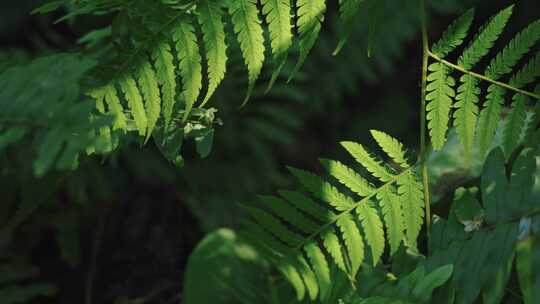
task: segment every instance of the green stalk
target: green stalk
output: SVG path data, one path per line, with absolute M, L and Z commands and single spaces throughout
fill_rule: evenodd
M 424 190 L 425 217 L 426 219 L 426 235 L 429 242 L 431 223 L 430 201 L 429 192 L 429 183 L 426 156 L 427 158 L 426 131 L 426 98 L 427 76 L 429 53 L 429 44 L 427 32 L 427 17 L 425 0 L 420 0 L 421 29 L 422 39 L 422 54 L 423 52 L 422 61 L 421 81 L 420 124 L 420 154 L 419 158 L 421 165 L 423 186 Z

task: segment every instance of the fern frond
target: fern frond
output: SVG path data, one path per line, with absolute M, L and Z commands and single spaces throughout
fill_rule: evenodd
M 503 75 L 510 73 L 515 65 L 530 49 L 540 38 L 540 20 L 537 20 L 529 25 L 529 26 L 515 36 L 509 43 L 490 63 L 485 72 L 486 76 L 492 79 L 498 79 Z
M 289 81 L 294 77 L 306 59 L 311 49 L 314 45 L 318 37 L 321 28 L 321 24 L 324 19 L 324 14 L 326 10 L 326 0 L 297 0 L 297 14 L 298 18 L 297 22 L 298 32 L 300 36 L 299 39 L 300 56 L 296 65 L 288 80 Z
M 371 252 L 373 265 L 376 265 L 382 255 L 385 246 L 384 237 L 383 225 L 372 202 L 368 201 L 356 207 L 356 211 L 360 219 L 365 236 L 366 241 L 371 248 Z
M 517 146 L 521 137 L 522 132 L 527 128 L 526 115 L 527 110 L 526 106 L 528 99 L 525 95 L 518 93 L 513 95 L 512 106 L 504 125 L 503 132 L 503 145 L 505 156 L 508 159 L 513 151 Z M 509 82 L 510 85 L 517 88 L 521 88 L 533 82 L 536 78 L 540 76 L 540 53 L 537 53 L 533 58 L 524 65 L 525 66 L 512 76 Z
M 142 97 L 135 81 L 131 76 L 127 75 L 118 82 L 118 83 L 124 95 L 130 109 L 138 131 L 140 136 L 145 136 L 147 131 L 148 123 L 146 112 L 144 106 Z
M 108 107 L 109 111 L 113 114 L 115 118 L 113 128 L 121 130 L 125 130 L 126 126 L 126 118 L 124 114 L 122 105 L 118 96 L 116 88 L 112 85 L 106 85 L 103 89 L 105 96 L 105 101 Z
M 295 176 L 304 187 L 318 198 L 328 203 L 338 211 L 343 211 L 347 210 L 354 205 L 354 201 L 348 197 L 340 193 L 334 186 L 329 183 L 325 181 L 320 177 L 310 172 L 290 167 L 289 166 L 289 171 Z
M 478 86 L 478 80 L 472 76 L 467 74 L 460 77 L 461 84 L 458 88 L 455 105 L 456 109 L 453 115 L 455 127 L 460 141 L 464 149 L 466 162 L 469 163 L 471 159 L 475 135 L 475 131 L 479 109 L 477 105 L 479 101 L 480 88 Z
M 316 230 L 318 226 L 306 217 L 294 207 L 290 205 L 284 201 L 276 197 L 270 196 L 262 196 L 258 199 L 266 206 L 275 214 L 286 221 L 291 223 L 295 223 L 301 230 L 307 233 L 311 233 Z
M 197 101 L 202 85 L 202 72 L 201 57 L 197 38 L 195 33 L 195 29 L 190 20 L 184 17 L 175 28 L 172 37 L 176 45 L 176 49 L 178 56 L 180 73 L 182 80 L 183 89 L 182 94 L 182 98 L 185 102 L 185 107 L 183 121 L 187 119 L 193 106 Z
M 155 127 L 159 117 L 160 116 L 161 102 L 159 87 L 156 75 L 149 62 L 145 62 L 141 66 L 138 72 L 138 83 L 141 89 L 141 91 L 144 97 L 145 103 L 148 122 L 147 129 L 147 136 L 146 140 L 149 139 Z
M 289 191 L 282 190 L 278 193 L 284 198 L 291 204 L 298 209 L 315 218 L 322 222 L 335 220 L 336 216 L 332 211 L 322 207 L 318 204 L 305 195 L 299 192 Z
M 490 85 L 488 88 L 488 93 L 484 107 L 480 113 L 477 129 L 477 136 L 478 152 L 480 157 L 484 157 L 488 152 L 496 132 L 502 108 L 502 103 L 504 99 L 505 89 L 495 85 Z
M 417 167 L 409 167 L 395 175 L 391 173 L 359 144 L 351 142 L 343 142 L 344 148 L 376 177 L 380 186 L 370 185 L 367 180 L 348 167 L 337 161 L 322 159 L 321 162 L 331 176 L 362 198 L 356 202 L 322 177 L 300 169 L 288 168 L 313 199 L 299 192 L 287 191 L 278 191 L 285 200 L 268 197 L 263 197 L 265 210 L 250 208 L 251 215 L 267 233 L 258 238 L 258 232 L 250 226 L 246 227 L 251 234 L 277 253 L 277 266 L 290 263 L 304 280 L 305 287 L 295 287 L 298 298 L 307 290 L 311 299 L 319 296 L 322 302 L 329 294 L 329 264 L 333 263 L 353 281 L 365 258 L 365 250 L 369 250 L 372 264 L 378 264 L 388 241 L 391 253 L 395 253 L 405 239 L 405 246 L 415 246 L 415 240 L 422 224 L 423 191 L 413 170 Z M 395 139 L 379 131 L 373 131 L 372 135 L 394 159 L 404 159 L 403 145 Z M 299 284 L 289 268 L 287 276 L 291 277 L 293 287 Z M 317 281 L 317 288 L 307 285 L 313 283 L 313 276 Z M 295 257 L 294 262 L 283 257 Z
M 517 88 L 521 88 L 533 82 L 536 78 L 540 76 L 540 52 L 537 52 L 535 56 L 531 60 L 527 62 L 523 68 L 518 71 L 515 75 L 513 75 L 509 82 L 510 85 Z
M 439 80 L 437 86 L 433 85 L 431 96 L 433 99 L 431 106 L 433 113 L 430 119 L 434 121 L 431 129 L 433 133 L 431 137 L 435 147 L 440 148 L 444 141 L 448 120 L 439 121 L 440 117 L 449 115 L 449 111 L 452 103 L 448 97 L 454 97 L 455 93 L 453 90 L 454 81 L 446 75 L 450 72 L 439 65 L 434 71 L 439 73 L 432 76 L 434 81 Z M 457 109 L 454 115 L 454 124 L 457 128 L 458 133 L 460 140 L 465 147 L 466 155 L 466 159 L 470 158 L 468 151 L 472 150 L 472 143 L 476 118 L 475 103 L 473 93 L 477 91 L 470 87 L 474 83 L 474 79 L 462 79 L 467 80 L 467 84 L 462 84 L 458 89 L 457 101 L 455 105 Z M 462 44 L 468 32 L 474 17 L 474 10 L 470 9 L 448 27 L 443 34 L 440 40 L 432 46 L 432 52 L 441 58 L 446 56 L 456 48 Z M 473 127 L 469 129 L 471 122 Z
M 524 56 L 540 37 L 540 20 L 533 23 L 521 32 L 492 60 L 485 73 L 489 77 L 495 80 L 512 71 L 513 66 Z M 500 115 L 505 90 L 492 85 L 487 89 L 489 91 L 484 109 L 480 112 L 480 118 L 478 128 L 480 136 L 479 141 L 479 150 L 481 157 L 486 155 L 495 135 L 497 127 L 498 119 Z M 509 147 L 512 145 L 508 143 Z
M 432 52 L 436 55 L 442 58 L 446 57 L 446 56 L 456 48 L 461 45 L 466 37 L 474 17 L 474 9 L 470 9 L 461 16 L 461 17 L 454 21 L 444 32 L 440 40 L 432 46 Z
M 308 243 L 304 248 L 318 282 L 320 293 L 320 298 L 323 300 L 327 299 L 331 288 L 330 270 L 328 264 L 324 255 L 319 246 L 313 243 Z
M 351 142 L 342 142 L 341 144 L 349 153 L 353 158 L 377 178 L 384 182 L 392 180 L 393 176 L 385 167 L 381 165 L 381 162 L 377 160 L 372 156 L 367 151 L 363 146 L 357 143 Z
M 405 157 L 405 152 L 402 144 L 398 140 L 383 132 L 375 130 L 370 130 L 371 134 L 373 138 L 377 141 L 378 145 L 382 148 L 382 150 L 388 154 L 392 160 L 402 167 L 406 168 L 410 167 Z
M 234 1 L 229 1 L 229 10 L 232 17 L 232 21 L 240 46 L 245 63 L 248 69 L 248 74 L 249 82 L 247 95 L 243 103 L 244 105 L 250 97 L 256 81 L 260 74 L 262 68 L 265 55 L 264 54 L 265 49 L 264 44 L 263 30 L 260 24 L 260 20 L 258 15 L 257 0 L 238 0 Z
M 174 107 L 176 100 L 176 88 L 177 86 L 175 72 L 174 58 L 171 51 L 171 47 L 166 41 L 160 41 L 156 46 L 152 54 L 152 58 L 156 69 L 156 76 L 161 89 L 162 103 L 162 111 L 164 118 L 165 126 L 169 127 L 171 120 Z
M 407 171 L 397 179 L 398 187 L 398 193 L 401 197 L 407 241 L 413 246 L 416 246 L 416 240 L 421 229 L 423 221 L 424 214 L 423 210 L 424 206 L 423 204 L 424 196 L 422 191 L 423 187 L 418 180 L 418 178 L 413 170 Z
M 526 120 L 527 112 L 526 105 L 528 100 L 527 96 L 520 94 L 515 94 L 513 100 L 512 107 L 506 119 L 503 130 L 503 135 L 502 144 L 506 159 L 508 159 L 514 149 L 518 146 L 521 135 L 523 131 L 526 126 Z
M 337 267 L 345 273 L 347 273 L 347 268 L 346 270 L 345 261 L 342 252 L 342 247 L 339 240 L 333 227 L 330 227 L 321 233 L 321 238 L 324 246 L 326 250 L 330 255 L 337 266 Z
M 456 95 L 453 87 L 455 83 L 454 79 L 449 74 L 449 68 L 441 63 L 433 63 L 427 68 L 431 72 L 427 77 L 428 84 L 426 89 L 428 93 L 426 96 L 426 100 L 430 102 L 426 105 L 428 126 L 433 147 L 436 150 L 441 149 L 446 139 L 446 134 L 448 127 L 450 112 L 452 105 L 452 98 Z
M 255 208 L 248 208 L 248 211 L 258 223 L 260 225 L 266 230 L 270 232 L 272 235 L 286 244 L 293 247 L 296 246 L 302 242 L 302 237 L 298 234 L 287 229 L 279 219 L 275 216 L 268 212 Z
M 377 193 L 377 198 L 380 202 L 387 232 L 387 238 L 390 245 L 390 252 L 392 256 L 399 248 L 401 243 L 405 236 L 404 233 L 404 226 L 403 219 L 404 221 L 403 209 L 395 191 L 392 187 L 388 187 Z
M 465 75 L 460 78 L 461 83 L 458 89 L 458 93 L 456 105 L 457 110 L 454 114 L 454 124 L 457 129 L 459 139 L 464 149 L 466 160 L 469 162 L 472 154 L 472 147 L 476 134 L 475 130 L 478 113 L 478 109 L 477 105 L 479 92 L 478 81 L 469 75 Z M 458 59 L 458 65 L 466 69 L 470 69 L 480 61 L 489 51 L 505 27 L 513 11 L 513 6 L 509 6 L 490 19 L 487 23 L 483 25 L 479 32 Z M 486 120 L 486 112 L 480 120 Z
M 281 70 L 286 62 L 288 51 L 292 44 L 293 35 L 292 34 L 291 15 L 290 0 L 262 0 L 263 8 L 262 12 L 266 17 L 266 22 L 268 23 L 273 59 L 275 67 L 272 73 L 271 79 L 268 86 L 267 91 L 273 86 Z
M 357 225 L 351 215 L 347 214 L 340 217 L 336 222 L 336 224 L 339 228 L 342 234 L 342 237 L 344 241 L 346 250 L 348 254 L 350 265 L 351 271 L 351 277 L 354 278 L 358 271 L 364 260 L 364 242 L 361 234 L 359 230 Z
M 360 196 L 364 197 L 369 195 L 373 192 L 373 188 L 370 186 L 368 181 L 359 175 L 357 175 L 355 171 L 338 161 L 323 159 L 320 162 L 326 169 L 329 174 L 337 179 L 340 183 L 344 185 Z
M 224 24 L 222 18 L 222 10 L 219 1 L 215 0 L 200 0 L 197 5 L 199 14 L 198 19 L 201 27 L 206 55 L 209 82 L 207 92 L 201 106 L 207 103 L 222 81 L 225 77 L 227 61 L 227 46 L 225 40 L 225 33 Z
M 513 11 L 513 5 L 511 5 L 494 16 L 487 22 L 462 54 L 458 60 L 458 65 L 468 70 L 472 68 L 477 63 L 487 54 L 505 27 Z
M 311 300 L 315 300 L 319 292 L 319 287 L 318 280 L 315 274 L 312 269 L 308 264 L 303 257 L 298 256 L 296 261 L 294 261 L 297 268 L 299 272 L 302 276 L 302 278 L 307 289 Z

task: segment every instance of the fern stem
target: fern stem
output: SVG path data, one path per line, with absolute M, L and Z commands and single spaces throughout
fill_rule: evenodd
M 366 203 L 384 189 L 389 186 L 396 182 L 402 176 L 407 173 L 411 170 L 415 168 L 415 166 L 411 166 L 400 173 L 396 175 L 392 176 L 392 179 L 374 191 L 369 195 L 365 197 L 353 205 L 349 208 L 338 215 L 330 221 L 322 226 L 318 229 L 305 238 L 302 242 L 294 247 L 294 250 L 298 250 L 326 229 L 335 223 L 343 216 L 350 213 L 363 203 Z
M 421 83 L 420 128 L 420 154 L 419 159 L 421 166 L 424 195 L 426 226 L 426 235 L 429 242 L 431 223 L 430 201 L 429 192 L 429 183 L 426 156 L 427 156 L 426 139 L 426 107 L 427 77 L 428 61 L 430 52 L 429 49 L 429 44 L 427 30 L 427 16 L 425 0 L 420 0 L 421 27 L 422 35 L 422 54 L 423 52 L 422 60 Z
M 449 67 L 466 74 L 470 75 L 474 77 L 507 89 L 517 92 L 535 99 L 540 100 L 540 95 L 535 94 L 531 92 L 517 88 L 506 83 L 501 82 L 490 78 L 481 74 L 476 73 L 465 69 L 455 64 L 443 59 L 438 56 L 434 54 L 428 49 L 428 55 L 435 60 Z

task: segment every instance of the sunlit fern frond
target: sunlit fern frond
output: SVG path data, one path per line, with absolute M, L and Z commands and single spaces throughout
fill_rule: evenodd
M 534 83 L 539 74 L 538 65 L 538 55 L 525 64 L 521 70 L 515 68 L 521 59 L 527 55 L 540 39 L 540 20 L 533 22 L 520 32 L 498 53 L 493 57 L 482 74 L 474 73 L 473 69 L 490 51 L 506 27 L 513 10 L 513 6 L 509 6 L 494 16 L 478 30 L 455 64 L 446 60 L 448 55 L 461 45 L 466 37 L 473 19 L 473 11 L 469 10 L 448 27 L 438 42 L 433 45 L 430 55 L 436 61 L 430 64 L 427 91 L 427 116 L 431 139 L 434 149 L 439 149 L 445 144 L 449 121 L 452 117 L 466 158 L 470 161 L 474 146 L 478 151 L 478 155 L 483 159 L 492 145 L 501 115 L 506 93 L 511 90 L 516 94 L 512 98 L 511 114 L 503 132 L 505 153 L 508 158 L 516 146 L 519 131 L 523 128 L 527 101 L 531 99 L 539 100 L 538 96 L 530 92 L 521 93 L 526 86 Z M 462 73 L 456 93 L 453 70 Z M 486 97 L 482 94 L 480 84 L 486 80 L 489 84 Z M 500 81 L 505 75 L 512 75 L 509 81 Z M 480 111 L 480 100 L 485 100 Z
M 353 169 L 338 161 L 322 159 L 321 163 L 328 173 L 328 178 L 295 168 L 289 168 L 290 172 L 297 178 L 301 186 L 301 191 L 279 191 L 280 196 L 264 196 L 260 198 L 261 207 L 246 207 L 252 218 L 247 224 L 246 235 L 267 253 L 269 257 L 296 288 L 298 299 L 302 299 L 307 293 L 311 299 L 326 299 L 331 288 L 330 273 L 330 264 L 335 264 L 337 268 L 347 274 L 353 281 L 362 263 L 376 264 L 379 262 L 385 249 L 385 243 L 389 244 L 389 251 L 392 256 L 402 244 L 414 247 L 423 222 L 423 197 L 422 186 L 418 179 L 416 169 L 406 158 L 403 146 L 399 141 L 380 131 L 372 131 L 372 135 L 382 149 L 394 163 L 399 164 L 400 169 L 395 169 L 379 160 L 369 152 L 360 144 L 352 142 L 342 142 L 342 145 L 356 161 L 370 173 L 372 182 Z

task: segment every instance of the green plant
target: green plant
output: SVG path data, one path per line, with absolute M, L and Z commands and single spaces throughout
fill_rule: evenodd
M 99 104 L 103 104 L 102 111 L 114 114 L 115 118 L 113 129 L 126 130 L 134 129 L 147 140 L 153 133 L 159 118 L 163 117 L 165 128 L 169 128 L 174 116 L 177 100 L 181 103 L 182 114 L 179 118 L 183 124 L 190 116 L 192 108 L 198 103 L 204 79 L 207 79 L 206 95 L 199 104 L 201 108 L 207 103 L 224 78 L 227 68 L 228 37 L 234 35 L 225 30 L 227 25 L 231 24 L 248 73 L 248 90 L 244 104 L 251 95 L 256 82 L 261 73 L 265 57 L 265 40 L 259 14 L 263 15 L 268 28 L 274 68 L 268 90 L 273 85 L 286 61 L 289 50 L 293 44 L 293 20 L 298 32 L 297 42 L 300 52 L 298 62 L 288 80 L 294 76 L 307 57 L 318 37 L 326 8 L 325 0 L 309 1 L 299 1 L 294 9 L 285 1 L 268 0 L 263 2 L 260 8 L 254 0 L 226 1 L 209 0 L 199 1 L 135 1 L 118 0 L 114 1 L 82 1 L 75 10 L 60 20 L 82 14 L 122 11 L 118 18 L 118 26 L 136 31 L 139 35 L 131 41 L 124 37 L 112 37 L 131 45 L 131 50 L 111 60 L 118 61 L 113 74 L 108 77 L 104 86 L 93 88 L 89 93 Z M 341 12 L 344 20 L 350 19 L 358 9 L 362 1 L 342 1 Z M 34 12 L 46 13 L 74 1 L 66 0 L 45 4 Z M 129 128 L 125 120 L 130 116 L 134 122 L 133 128 Z M 206 75 L 203 75 L 203 62 L 201 54 L 205 56 Z M 123 31 L 114 23 L 112 33 Z M 196 30 L 202 31 L 202 43 L 198 39 Z M 129 109 L 126 114 L 123 100 Z M 176 87 L 181 87 L 181 93 L 176 92 Z M 298 15 L 297 19 L 292 19 L 291 15 Z M 177 70 L 180 76 L 177 80 Z
M 498 303 L 503 300 L 516 254 L 523 258 L 517 270 L 524 302 L 531 304 L 539 269 L 530 269 L 536 265 L 531 255 L 539 220 L 536 182 L 538 150 L 536 140 L 530 142 L 536 129 L 536 112 L 527 109 L 529 99 L 538 100 L 540 96 L 524 89 L 538 78 L 538 55 L 531 58 L 519 69 L 513 69 L 540 38 L 540 22 L 534 22 L 521 32 L 498 54 L 491 60 L 484 75 L 470 71 L 489 51 L 504 28 L 512 12 L 512 5 L 494 16 L 478 32 L 455 65 L 443 58 L 463 43 L 473 19 L 473 10 L 468 11 L 448 27 L 439 41 L 429 49 L 424 4 L 421 0 L 423 44 L 421 149 L 416 164 L 408 164 L 402 143 L 382 132 L 372 130 L 372 135 L 391 161 L 387 166 L 370 155 L 362 145 L 350 142 L 341 143 L 345 148 L 380 184 L 374 185 L 352 169 L 336 161 L 320 160 L 331 177 L 325 179 L 309 172 L 293 168 L 289 169 L 301 184 L 300 191 L 278 191 L 281 197 L 261 196 L 258 204 L 245 207 L 251 218 L 244 223 L 245 237 L 254 244 L 292 285 L 299 302 L 306 297 L 325 303 L 335 303 L 334 290 L 338 273 L 347 274 L 351 289 L 341 293 L 340 301 L 355 303 L 350 293 L 356 294 L 358 303 L 472 303 L 481 295 L 486 303 Z M 452 117 L 467 165 L 471 164 L 472 158 L 483 163 L 481 179 L 483 208 L 477 200 L 478 188 L 460 188 L 456 190 L 447 221 L 435 216 L 435 224 L 431 227 L 431 218 L 427 168 L 427 151 L 424 126 L 427 120 L 433 149 L 440 150 L 445 144 L 449 121 Z M 413 297 L 408 293 L 399 292 L 401 283 L 397 283 L 397 292 L 388 287 L 385 293 L 375 287 L 365 294 L 358 273 L 367 272 L 374 275 L 369 269 L 388 262 L 403 263 L 400 250 L 418 251 L 417 240 L 422 224 L 423 212 L 425 212 L 428 247 L 425 254 L 413 263 L 413 273 L 381 271 L 406 282 L 415 273 L 424 273 L 425 269 L 436 272 L 449 265 L 434 288 L 444 286 L 433 294 Z M 510 110 L 499 129 L 502 134 L 500 143 L 493 143 L 500 119 L 506 90 L 515 92 Z M 489 82 L 486 102 L 477 122 L 481 81 Z M 453 69 L 463 74 L 457 96 L 454 90 L 455 82 L 451 75 Z M 513 73 L 507 83 L 499 81 L 502 75 Z M 388 256 L 383 257 L 385 242 L 389 243 Z M 513 169 L 505 173 L 505 163 Z M 417 287 L 407 286 L 415 294 Z M 436 61 L 428 65 L 430 57 Z M 523 146 L 534 147 L 523 150 Z
M 384 132 L 371 130 L 372 138 L 385 154 L 379 159 L 368 151 L 368 146 L 348 141 L 341 144 L 356 162 L 320 159 L 327 177 L 294 168 L 288 169 L 300 184 L 275 196 L 261 196 L 258 203 L 242 204 L 238 211 L 246 213 L 239 230 L 222 229 L 210 234 L 192 253 L 185 276 L 183 302 L 299 303 L 472 303 L 480 297 L 487 303 L 499 303 L 513 297 L 530 304 L 537 296 L 540 269 L 537 256 L 540 222 L 537 181 L 539 108 L 530 104 L 540 98 L 540 54 L 533 54 L 540 36 L 540 21 L 532 22 L 489 61 L 482 75 L 473 71 L 486 57 L 509 22 L 514 6 L 505 8 L 467 39 L 475 11 L 470 10 L 451 24 L 433 46 L 429 47 L 426 1 L 409 2 L 366 0 L 339 0 L 339 22 L 326 10 L 333 5 L 324 0 L 160 0 L 56 0 L 42 6 L 34 12 L 60 14 L 59 22 L 70 22 L 90 16 L 106 20 L 99 27 L 83 33 L 73 54 L 54 54 L 30 61 L 24 56 L 0 56 L 0 155 L 2 162 L 0 195 L 3 200 L 0 228 L 0 302 L 22 303 L 55 293 L 51 284 L 37 283 L 37 267 L 29 263 L 43 227 L 53 230 L 63 262 L 75 268 L 81 257 L 78 234 L 86 219 L 78 214 L 78 207 L 101 216 L 86 225 L 97 231 L 90 263 L 94 268 L 106 216 L 120 199 L 131 202 L 126 190 L 134 188 L 118 168 L 133 170 L 137 178 L 156 179 L 179 192 L 173 184 L 190 184 L 181 200 L 195 209 L 205 230 L 218 225 L 200 202 L 217 205 L 267 190 L 270 183 L 291 186 L 288 178 L 279 170 L 279 158 L 272 154 L 291 145 L 314 109 L 342 120 L 336 101 L 354 90 L 356 78 L 374 80 L 394 69 L 392 59 L 400 57 L 403 44 L 413 37 L 416 23 L 422 28 L 422 58 L 419 150 L 406 150 L 401 142 Z M 227 152 L 218 158 L 193 161 L 179 175 L 152 158 L 152 153 L 139 153 L 132 147 L 146 145 L 151 138 L 162 155 L 176 166 L 184 166 L 184 156 L 192 152 L 206 159 L 216 144 Z M 318 90 L 306 89 L 332 59 L 340 63 L 320 80 Z M 252 105 L 239 116 L 229 115 L 251 98 L 269 98 L 270 102 Z M 117 297 L 115 303 L 147 303 L 152 297 Z M 94 269 L 90 268 L 85 293 L 86 302 L 91 304 Z M 459 186 L 447 183 L 444 174 L 463 170 Z M 83 203 L 94 200 L 116 202 L 96 211 Z M 65 208 L 52 207 L 48 204 L 71 199 L 82 204 Z M 431 2 L 435 8 L 455 7 L 457 0 Z M 79 167 L 92 177 L 76 177 L 64 172 Z M 469 39 L 455 64 L 449 56 Z M 84 164 L 111 166 L 104 172 L 89 170 Z M 34 236 L 27 242 L 13 237 L 16 233 Z M 511 106 L 506 108 L 504 96 L 513 92 Z M 399 9 L 398 17 L 383 21 L 383 17 Z M 248 85 L 247 94 L 237 92 L 246 79 Z M 316 59 L 300 69 L 311 52 Z M 136 224 L 152 226 L 151 220 L 132 221 Z M 332 32 L 322 35 L 324 20 Z M 358 46 L 347 51 L 347 41 Z M 440 161 L 447 156 L 464 159 Z M 295 101 L 283 106 L 279 99 Z M 430 187 L 443 184 L 442 192 Z M 122 193 L 102 196 L 102 191 Z M 216 108 L 206 107 L 212 98 Z M 262 69 L 268 60 L 273 68 Z M 364 27 L 352 26 L 362 20 Z M 154 193 L 148 200 L 160 199 Z M 99 165 L 94 156 L 102 156 Z

